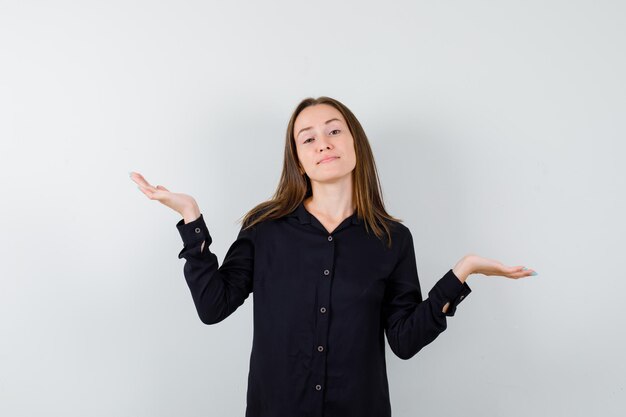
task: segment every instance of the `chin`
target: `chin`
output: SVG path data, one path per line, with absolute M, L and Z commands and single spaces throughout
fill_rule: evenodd
M 324 182 L 331 183 L 343 180 L 347 177 L 351 177 L 352 171 L 345 171 L 347 172 L 339 173 L 335 172 L 329 173 L 326 175 L 319 175 L 315 177 L 308 177 L 312 180 L 318 182 Z

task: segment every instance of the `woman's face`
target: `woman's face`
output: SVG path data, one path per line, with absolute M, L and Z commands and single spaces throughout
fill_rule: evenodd
M 325 182 L 332 182 L 345 177 L 349 178 L 356 165 L 356 158 L 353 138 L 341 113 L 331 105 L 323 104 L 317 104 L 306 108 L 299 113 L 294 124 L 294 134 L 298 158 L 306 173 L 312 181 Z M 323 158 L 333 158 L 322 162 Z

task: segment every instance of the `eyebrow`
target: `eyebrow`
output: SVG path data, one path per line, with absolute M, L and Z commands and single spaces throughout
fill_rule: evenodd
M 296 137 L 300 137 L 299 136 L 302 132 L 307 130 L 312 129 L 312 126 L 310 126 L 305 128 L 304 128 L 299 131 L 296 136 Z M 333 118 L 326 121 L 325 124 L 327 124 L 333 121 L 342 121 L 337 118 Z

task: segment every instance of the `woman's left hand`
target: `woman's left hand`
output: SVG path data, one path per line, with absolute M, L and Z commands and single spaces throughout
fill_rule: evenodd
M 522 278 L 538 274 L 532 269 L 527 268 L 524 266 L 507 266 L 496 260 L 482 257 L 472 254 L 468 256 L 468 262 L 471 266 L 471 274 L 482 274 L 488 276 L 501 276 L 514 279 Z
M 470 274 L 481 274 L 489 276 L 502 276 L 514 279 L 522 278 L 534 275 L 538 275 L 533 269 L 529 269 L 523 266 L 507 266 L 496 260 L 482 257 L 472 254 L 470 254 L 463 257 L 454 267 L 453 271 L 458 278 L 464 283 Z M 441 312 L 446 313 L 451 302 L 447 302 Z

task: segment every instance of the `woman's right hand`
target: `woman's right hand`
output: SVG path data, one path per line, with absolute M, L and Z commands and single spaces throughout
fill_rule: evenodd
M 198 206 L 194 198 L 188 195 L 180 193 L 175 193 L 171 192 L 163 186 L 159 185 L 155 187 L 149 184 L 142 175 L 136 172 L 130 172 L 130 177 L 134 182 L 138 184 L 138 188 L 151 200 L 156 200 L 179 213 L 186 221 L 186 223 L 199 217 L 200 213 Z

